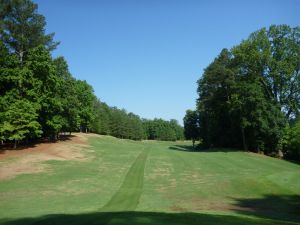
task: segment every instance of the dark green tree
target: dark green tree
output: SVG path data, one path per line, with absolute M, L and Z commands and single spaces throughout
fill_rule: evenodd
M 176 120 L 164 121 L 166 120 L 154 118 L 156 119 L 152 120 L 148 120 L 144 119 L 143 122 L 144 132 L 147 139 L 152 140 L 172 141 L 176 141 L 177 140 L 182 139 L 183 129 L 178 123 Z
M 300 123 L 298 120 L 298 122 L 294 124 L 290 127 L 286 127 L 285 132 L 283 143 L 283 151 L 286 157 L 290 159 L 298 160 L 299 162 L 300 158 Z
M 46 24 L 44 16 L 37 13 L 37 4 L 36 4 L 29 0 L 0 0 L 0 21 L 1 19 L 0 28 L 0 38 L 6 46 L 10 51 L 18 56 L 21 63 L 23 62 L 27 55 L 29 50 L 41 45 L 45 46 L 49 50 L 55 49 L 59 42 L 54 42 L 53 39 L 54 33 L 49 34 L 45 35 L 45 28 Z
M 234 118 L 231 117 L 230 112 L 230 103 L 232 91 L 236 84 L 236 80 L 234 68 L 232 64 L 232 54 L 227 49 L 223 49 L 220 54 L 205 70 L 202 78 L 198 80 L 198 90 L 199 97 L 197 101 L 197 110 L 199 115 L 199 119 L 201 138 L 204 146 L 209 147 L 214 146 L 231 147 L 237 145 L 236 134 L 232 132 L 235 128 Z
M 110 126 L 111 114 L 109 106 L 105 103 L 102 102 L 98 99 L 96 99 L 94 103 L 94 107 L 95 117 L 94 123 L 92 124 L 92 128 L 94 131 L 94 132 L 105 135 L 110 135 L 111 133 Z
M 198 111 L 188 110 L 187 109 L 186 114 L 183 120 L 184 122 L 184 134 L 186 139 L 191 140 L 192 140 L 193 145 L 193 149 L 195 146 L 195 141 L 198 140 L 200 135 L 199 134 L 200 130 L 199 123 L 199 116 L 197 112 Z
M 199 97 L 197 103 L 197 110 L 199 114 L 200 126 L 200 136 L 207 147 L 213 146 L 220 147 L 234 147 L 248 149 L 268 153 L 282 149 L 281 145 L 283 134 L 282 130 L 286 125 L 287 120 L 291 122 L 299 116 L 299 69 L 299 57 L 300 53 L 299 28 L 291 28 L 285 24 L 278 26 L 272 26 L 268 29 L 262 29 L 250 35 L 250 37 L 239 45 L 235 47 L 230 51 L 224 49 L 216 59 L 206 68 L 202 77 L 198 82 L 198 91 Z
M 78 101 L 79 101 L 78 105 L 79 109 L 78 107 L 79 113 L 78 111 L 79 116 L 80 132 L 89 132 L 89 129 L 92 128 L 92 124 L 95 118 L 94 107 L 94 103 L 96 98 L 93 92 L 93 89 L 91 85 L 90 85 L 85 81 L 77 80 L 75 84 L 76 93 Z
M 3 140 L 7 140 L 6 139 L 14 142 L 14 148 L 16 148 L 18 142 L 24 139 L 29 138 L 34 138 L 39 137 L 42 133 L 40 124 L 37 122 L 37 118 L 38 114 L 37 114 L 35 105 L 30 102 L 26 100 L 18 100 L 9 105 L 9 106 L 4 113 L 1 113 L 2 121 L 0 125 L 0 132 Z
M 69 132 L 77 130 L 80 125 L 79 114 L 79 101 L 77 97 L 76 84 L 76 80 L 72 76 L 69 71 L 67 63 L 63 57 L 60 57 L 53 60 L 53 62 L 55 69 L 55 74 L 57 81 L 56 96 L 59 100 L 61 104 L 61 109 L 59 114 L 60 114 L 64 121 L 63 121 L 61 129 Z
M 299 112 L 300 104 L 299 94 L 300 90 L 300 43 L 300 28 L 298 27 L 292 28 L 287 25 L 272 25 L 269 29 L 263 28 L 251 34 L 249 38 L 233 49 L 234 58 L 238 61 L 240 71 L 244 74 L 255 76 L 259 80 L 265 91 L 268 99 L 277 103 L 282 111 L 289 120 L 298 116 Z

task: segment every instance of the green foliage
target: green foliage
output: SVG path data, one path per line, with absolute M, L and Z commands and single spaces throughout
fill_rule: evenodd
M 152 140 L 173 141 L 178 140 L 182 140 L 183 138 L 183 128 L 180 126 L 176 120 L 164 121 L 166 120 L 158 119 L 157 118 L 153 120 L 144 120 L 143 123 L 144 128 L 146 136 L 147 139 Z
M 136 115 L 132 113 L 128 113 L 127 115 L 127 119 L 125 123 L 126 128 L 127 126 L 127 130 L 126 132 L 129 139 L 137 140 L 141 140 L 144 139 L 144 132 L 142 122 L 139 116 Z
M 183 139 L 183 129 L 176 120 L 165 121 L 161 119 L 157 119 L 151 120 L 142 119 L 138 116 L 132 113 L 127 113 L 125 109 L 121 110 L 116 107 L 110 107 L 105 103 L 104 103 L 99 100 L 95 100 L 94 105 L 94 113 L 95 118 L 92 125 L 92 131 L 101 134 L 107 134 L 111 135 L 115 137 L 136 140 L 148 139 L 153 140 L 170 140 L 174 141 Z
M 300 160 L 300 121 L 299 121 L 292 126 L 285 129 L 285 132 L 283 144 L 283 150 L 287 158 L 292 159 Z
M 41 15 L 37 13 L 37 5 L 29 0 L 1 0 L 1 7 L 0 12 L 1 22 L 0 31 L 0 52 L 1 56 L 0 61 L 0 108 L 4 115 L 1 118 L 1 139 L 5 141 L 14 140 L 23 140 L 39 136 L 42 130 L 44 137 L 55 139 L 61 131 L 88 130 L 94 118 L 93 105 L 95 96 L 91 87 L 84 81 L 76 81 L 69 72 L 67 63 L 62 56 L 54 60 L 49 52 L 57 46 L 58 43 L 53 41 L 53 33 L 45 35 L 45 18 Z M 28 125 L 21 125 L 24 129 L 16 135 L 12 134 L 15 128 L 13 128 L 8 115 L 11 115 L 11 107 L 18 107 L 12 103 L 22 101 L 32 104 L 34 112 L 27 110 L 32 113 L 32 118 L 22 121 Z M 20 105 L 20 110 L 15 113 L 20 113 L 27 107 Z
M 53 60 L 53 63 L 55 68 L 55 72 L 58 81 L 57 86 L 56 96 L 61 103 L 61 107 L 60 114 L 64 120 L 61 127 L 62 130 L 71 132 L 72 131 L 77 130 L 80 126 L 79 106 L 80 102 L 77 95 L 77 90 L 75 89 L 76 85 L 76 81 L 69 72 L 67 63 L 63 57 L 60 57 Z
M 58 44 L 58 42 L 53 42 L 54 33 L 49 34 L 45 36 L 45 28 L 46 24 L 44 16 L 37 13 L 37 4 L 36 4 L 29 0 L 0 0 L 0 17 L 2 22 L 0 29 L 0 38 L 9 50 L 19 56 L 20 63 L 24 61 L 29 50 L 41 45 L 45 46 L 49 50 L 53 50 Z
M 93 104 L 95 100 L 96 99 L 94 94 L 93 93 L 93 88 L 85 81 L 77 80 L 75 86 L 76 94 L 79 102 L 78 107 L 78 112 L 80 120 L 80 131 L 83 132 L 88 132 L 90 127 L 91 127 L 91 123 L 94 119 L 94 111 Z
M 300 67 L 299 61 L 300 49 L 300 27 L 291 28 L 287 25 L 272 25 L 268 29 L 264 28 L 252 33 L 248 39 L 232 49 L 235 59 L 234 59 L 237 67 L 241 74 L 255 78 L 259 81 L 264 89 L 265 93 L 267 99 L 275 102 L 279 105 L 281 110 L 285 115 L 287 119 L 295 118 L 299 113 L 300 101 L 299 97 L 300 85 L 299 71 Z
M 9 106 L 1 115 L 0 132 L 3 140 L 7 139 L 15 142 L 22 140 L 26 138 L 34 138 L 39 137 L 42 133 L 40 124 L 36 120 L 38 116 L 35 105 L 25 100 L 17 100 L 9 105 Z
M 110 123 L 111 117 L 110 112 L 111 110 L 109 106 L 105 103 L 104 103 L 97 99 L 94 103 L 95 119 L 93 123 L 92 130 L 99 134 L 106 135 L 107 135 L 111 134 L 111 130 Z
M 299 94 L 300 80 L 299 74 L 300 68 L 299 60 L 300 52 L 300 27 L 292 28 L 286 25 L 281 25 L 277 26 L 273 25 L 268 29 L 264 28 L 251 34 L 249 38 L 230 50 L 224 49 L 216 59 L 206 68 L 202 77 L 198 82 L 198 91 L 199 97 L 197 103 L 197 110 L 199 114 L 200 126 L 200 136 L 207 147 L 213 146 L 243 148 L 246 150 L 261 151 L 268 153 L 282 149 L 281 143 L 283 136 L 283 129 L 288 122 L 299 116 L 300 104 Z
M 232 67 L 232 54 L 227 49 L 223 49 L 219 56 L 206 68 L 202 78 L 198 82 L 198 91 L 199 97 L 197 103 L 197 109 L 199 116 L 200 135 L 203 142 L 203 145 L 207 147 L 214 146 L 232 147 L 236 145 L 237 141 L 235 140 L 237 136 L 235 133 L 235 118 L 231 118 L 230 111 L 230 107 L 231 97 L 236 84 L 235 71 Z
M 231 99 L 231 119 L 233 119 L 239 124 L 241 132 L 241 136 L 243 144 L 243 149 L 248 150 L 263 151 L 267 152 L 280 148 L 279 143 L 283 135 L 282 130 L 286 123 L 285 122 L 284 116 L 277 105 L 266 99 L 260 83 L 254 81 L 254 82 L 243 81 L 238 83 Z
M 184 140 L 184 130 L 182 126 L 180 125 L 179 124 L 177 120 L 173 119 L 170 120 L 170 125 L 172 129 L 173 130 L 174 130 L 176 136 L 176 140 Z
M 52 139 L 56 139 L 59 133 L 63 131 L 74 131 L 84 127 L 85 131 L 89 128 L 94 118 L 93 105 L 95 96 L 91 87 L 84 81 L 76 81 L 69 72 L 67 62 L 61 57 L 54 60 L 49 52 L 56 47 L 57 43 L 53 42 L 53 34 L 45 35 L 45 20 L 43 16 L 37 13 L 37 5 L 29 0 L 12 0 L 14 1 L 1 0 L 1 4 L 0 15 L 1 19 L 0 34 L 0 102 L 1 118 L 0 137 L 2 141 L 19 141 L 37 138 L 43 133 L 43 136 Z M 24 112 L 24 118 L 20 115 Z M 17 116 L 21 120 L 16 120 Z
M 196 111 L 188 110 L 187 109 L 186 114 L 183 120 L 184 122 L 184 134 L 186 139 L 194 141 L 193 142 L 193 147 L 195 142 L 199 137 L 200 128 L 199 125 L 199 116 L 197 112 Z

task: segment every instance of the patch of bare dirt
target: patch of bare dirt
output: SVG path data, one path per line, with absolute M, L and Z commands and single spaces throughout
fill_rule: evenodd
M 262 153 L 248 152 L 246 153 L 252 156 L 256 156 L 266 158 L 270 158 L 270 156 L 266 155 L 265 155 Z
M 56 160 L 60 161 L 65 160 L 86 160 L 88 159 L 87 155 L 83 153 L 83 150 L 88 152 L 88 134 L 75 134 L 69 139 L 64 141 L 60 141 L 55 143 L 41 143 L 23 150 L 7 150 L 0 155 L 0 179 L 9 179 L 21 174 L 27 174 L 38 173 L 49 170 L 49 166 L 43 163 L 50 160 Z
M 195 199 L 191 199 L 187 202 L 189 202 L 188 206 L 186 206 L 185 210 L 188 211 L 194 212 L 205 211 L 221 211 L 226 212 L 231 211 L 229 212 L 242 211 L 252 210 L 249 208 L 245 208 L 237 205 L 233 202 L 222 201 L 210 200 L 206 199 L 194 198 Z M 174 211 L 176 211 L 176 209 L 171 207 L 170 209 Z

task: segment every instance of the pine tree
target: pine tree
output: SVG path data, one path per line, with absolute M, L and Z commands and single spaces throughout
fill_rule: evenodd
M 25 60 L 29 50 L 39 46 L 40 45 L 45 46 L 49 50 L 55 49 L 59 42 L 54 42 L 53 39 L 54 33 L 46 35 L 45 32 L 45 28 L 46 24 L 44 16 L 37 13 L 37 4 L 36 4 L 29 0 L 0 0 L 0 18 L 2 22 L 0 32 L 0 38 L 9 50 L 14 53 L 18 56 L 21 63 Z

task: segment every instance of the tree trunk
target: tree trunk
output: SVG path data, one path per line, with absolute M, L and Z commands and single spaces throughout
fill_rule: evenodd
M 242 139 L 243 143 L 243 147 L 244 151 L 247 151 L 248 149 L 246 142 L 245 133 L 244 134 L 244 129 L 245 128 L 241 127 Z
M 194 150 L 195 147 L 195 139 L 192 140 L 193 148 Z
M 20 52 L 20 60 L 22 66 L 23 63 L 23 52 Z
M 12 148 L 16 149 L 17 147 L 17 140 L 14 140 L 14 147 Z

